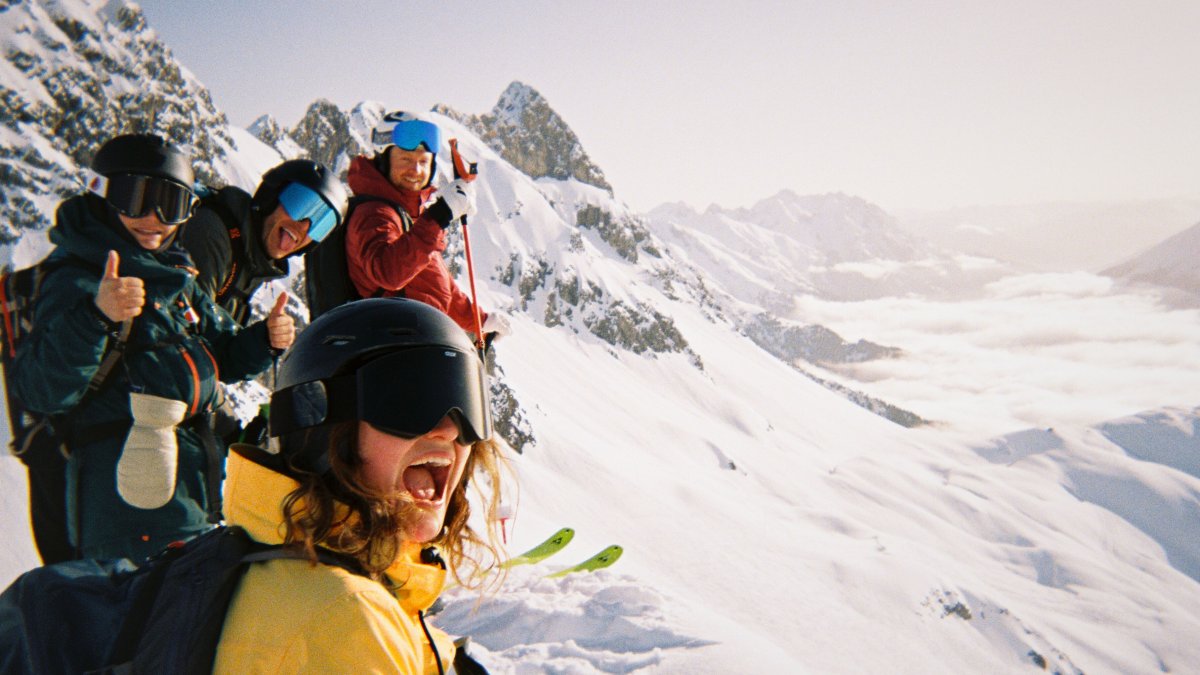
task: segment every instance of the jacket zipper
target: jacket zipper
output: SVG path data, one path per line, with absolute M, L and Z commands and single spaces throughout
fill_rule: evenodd
M 181 344 L 178 348 L 182 356 L 192 375 L 192 383 L 193 387 L 192 400 L 189 410 L 189 416 L 196 414 L 199 408 L 201 392 L 201 381 L 197 366 L 191 356 Z

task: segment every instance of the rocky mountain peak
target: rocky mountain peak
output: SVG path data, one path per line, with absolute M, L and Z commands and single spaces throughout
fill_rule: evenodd
M 46 229 L 55 203 L 82 188 L 78 173 L 105 139 L 128 132 L 156 133 L 189 150 L 195 159 L 196 178 L 213 186 L 223 183 L 215 164 L 233 144 L 228 134 L 226 117 L 215 108 L 208 90 L 176 61 L 170 50 L 161 42 L 136 5 L 118 0 L 111 2 L 0 2 L 0 47 L 4 60 L 0 67 L 5 74 L 0 81 L 0 185 L 6 197 L 0 204 L 0 242 L 14 243 L 29 229 Z
M 515 80 L 507 87 L 490 113 L 483 115 L 464 115 L 444 105 L 435 106 L 434 111 L 448 116 L 464 124 L 508 162 L 532 178 L 548 177 L 561 180 L 572 179 L 604 189 L 611 193 L 612 189 L 601 169 L 592 162 L 576 135 L 539 92 L 527 85 Z
M 363 145 L 362 140 L 352 131 L 351 116 L 326 99 L 319 99 L 311 104 L 303 117 L 289 134 L 305 152 L 308 157 L 329 166 L 339 173 L 345 173 L 353 156 L 370 152 L 370 148 Z

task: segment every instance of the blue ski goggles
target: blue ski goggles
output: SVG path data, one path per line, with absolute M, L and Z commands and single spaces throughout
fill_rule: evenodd
M 96 177 L 92 179 L 92 189 L 99 194 L 120 213 L 131 218 L 141 218 L 155 212 L 164 225 L 177 225 L 187 220 L 193 213 L 199 201 L 191 189 L 169 180 L 145 175 L 118 174 L 106 177 Z
M 393 126 L 390 132 L 383 130 L 373 130 L 372 139 L 373 143 L 380 146 L 391 144 L 405 150 L 416 150 L 419 146 L 424 145 L 426 150 L 433 153 L 437 152 L 441 145 L 441 132 L 439 127 L 432 123 L 420 120 L 399 121 Z
M 279 201 L 292 219 L 298 221 L 309 220 L 308 237 L 319 243 L 339 224 L 339 214 L 317 192 L 302 184 L 293 182 L 285 187 L 279 194 Z
M 492 430 L 488 389 L 481 362 L 476 355 L 441 346 L 422 346 L 395 352 L 367 362 L 352 373 L 328 379 L 304 383 L 274 393 L 271 400 L 270 435 L 277 436 L 303 429 L 353 420 L 361 420 L 386 433 L 406 439 L 418 438 L 433 429 L 448 415 L 459 430 L 458 443 L 469 444 L 490 438 Z

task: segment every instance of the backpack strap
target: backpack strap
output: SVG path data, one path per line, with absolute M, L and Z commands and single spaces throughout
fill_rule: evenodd
M 230 206 L 220 199 L 219 192 L 212 192 L 201 199 L 201 206 L 208 208 L 215 212 L 225 226 L 229 237 L 232 259 L 228 274 L 219 287 L 214 301 L 219 305 L 231 295 L 237 291 L 234 281 L 240 270 L 246 267 L 249 258 L 243 238 L 246 233 L 242 231 L 240 221 Z M 243 300 L 248 300 L 244 293 L 238 292 L 239 297 Z
M 412 218 L 401 204 L 382 197 L 363 194 L 365 195 L 355 195 L 349 199 L 346 215 L 343 221 L 348 223 L 353 210 L 358 206 L 365 203 L 378 202 L 382 202 L 387 204 L 397 211 L 401 218 L 401 226 L 404 233 L 411 231 L 412 223 Z
M 348 223 L 352 212 L 359 205 L 372 202 L 382 202 L 387 204 L 395 210 L 400 218 L 402 232 L 406 234 L 411 231 L 413 222 L 412 218 L 401 204 L 392 201 L 385 198 L 371 195 L 355 195 L 349 201 L 346 216 L 344 221 Z M 384 297 L 385 293 L 384 289 L 378 289 L 369 297 L 374 298 Z M 402 288 L 396 291 L 394 297 L 406 298 L 406 291 Z
M 77 257 L 70 256 L 43 261 L 35 266 L 32 283 L 25 298 L 9 297 L 11 273 L 0 279 L 0 310 L 3 314 L 3 322 L 7 352 L 3 360 L 6 368 L 15 357 L 16 342 L 24 339 L 32 327 L 33 304 L 37 301 L 42 283 L 54 271 L 65 266 L 73 266 L 95 272 L 99 271 L 95 266 Z M 123 355 L 132 331 L 133 318 L 122 322 L 107 345 L 100 364 L 88 383 L 84 394 L 71 410 L 64 413 L 43 416 L 20 435 L 16 424 L 12 425 L 14 450 L 13 455 L 20 456 L 29 448 L 36 436 L 46 428 L 56 431 L 65 438 L 65 431 L 70 427 L 68 420 L 74 411 L 79 410 L 94 398 L 108 380 L 110 374 Z M 21 312 L 30 325 L 21 325 Z
M 132 331 L 132 319 L 127 319 L 121 323 L 116 335 L 116 343 L 109 347 L 100 365 L 88 384 L 88 394 L 99 390 L 113 368 L 123 355 Z

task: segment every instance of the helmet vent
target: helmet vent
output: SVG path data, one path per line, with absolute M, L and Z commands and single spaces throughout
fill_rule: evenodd
M 352 335 L 329 335 L 324 338 L 322 345 L 343 346 L 351 343 L 357 338 Z

